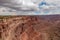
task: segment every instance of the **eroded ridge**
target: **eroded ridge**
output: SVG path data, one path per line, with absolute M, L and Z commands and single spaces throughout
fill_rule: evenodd
M 48 19 L 43 19 L 42 17 L 38 16 L 21 16 L 17 17 L 14 17 L 6 19 L 0 20 L 0 39 L 3 40 L 60 40 L 60 33 L 59 35 L 60 31 L 60 22 L 57 21 L 59 20 L 57 20 L 53 22 L 52 23 L 51 19 L 47 20 Z

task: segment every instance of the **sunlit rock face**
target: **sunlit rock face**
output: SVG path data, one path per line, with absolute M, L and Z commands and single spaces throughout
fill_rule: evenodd
M 59 26 L 60 22 L 60 15 L 53 15 L 49 16 L 13 16 L 5 17 L 1 17 L 0 24 L 0 39 L 3 40 L 60 40 L 60 24 Z

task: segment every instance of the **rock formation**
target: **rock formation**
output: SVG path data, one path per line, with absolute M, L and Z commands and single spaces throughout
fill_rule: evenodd
M 8 18 L 4 18 L 0 20 L 0 39 L 3 40 L 60 40 L 60 33 L 59 35 L 60 31 L 60 18 L 56 18 L 58 19 L 54 18 L 55 16 L 51 18 L 51 17 L 46 18 L 48 17 L 35 16 L 14 16 L 16 17 Z

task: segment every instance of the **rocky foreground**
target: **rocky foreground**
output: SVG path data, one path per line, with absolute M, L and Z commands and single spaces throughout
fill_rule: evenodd
M 50 16 L 16 16 L 9 18 L 11 17 L 7 18 L 4 18 L 0 19 L 0 40 L 60 40 L 60 15 L 54 15 Z

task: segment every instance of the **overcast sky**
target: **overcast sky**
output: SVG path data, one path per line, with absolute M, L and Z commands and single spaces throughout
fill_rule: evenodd
M 0 15 L 20 15 L 21 13 L 18 13 L 18 12 L 16 13 L 15 12 L 10 12 L 8 10 L 5 10 L 6 9 L 8 8 L 0 7 Z M 33 1 L 35 2 L 38 3 L 38 2 L 41 2 L 42 0 L 15 0 L 15 2 L 17 2 L 19 4 L 20 2 L 24 2 L 24 5 L 28 4 L 27 5 L 29 4 L 30 5 L 32 4 L 33 5 L 32 1 Z M 48 14 L 60 14 L 60 12 L 58 10 L 56 12 L 48 12 L 48 13 L 41 12 L 41 13 L 36 13 L 34 12 L 34 13 L 31 13 L 29 12 L 29 13 L 26 13 L 26 14 L 30 14 L 30 15 L 35 14 L 38 15 L 38 14 L 45 15 L 45 14 L 48 15 Z M 53 3 L 58 5 L 60 5 L 60 0 L 45 0 L 46 2 L 48 2 L 48 3 Z M 10 2 L 10 0 L 0 0 L 0 4 L 1 2 L 5 2 L 7 1 Z M 11 0 L 11 1 L 14 1 L 14 0 Z M 5 10 L 5 12 L 2 11 Z M 13 3 L 13 2 L 12 2 Z M 24 13 L 25 14 L 25 13 Z

